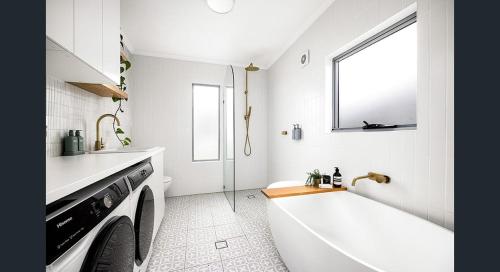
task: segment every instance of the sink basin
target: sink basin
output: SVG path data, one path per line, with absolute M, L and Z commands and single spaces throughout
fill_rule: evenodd
M 99 154 L 118 153 L 127 153 L 142 152 L 146 152 L 151 150 L 155 148 L 153 147 L 123 147 L 125 148 L 106 149 L 101 150 L 97 151 L 90 151 L 90 154 Z

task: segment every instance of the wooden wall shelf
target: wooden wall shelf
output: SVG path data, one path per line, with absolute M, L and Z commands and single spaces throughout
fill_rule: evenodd
M 275 188 L 263 189 L 261 190 L 264 195 L 268 198 L 274 198 L 294 196 L 330 192 L 345 191 L 348 189 L 344 187 L 338 188 L 321 188 L 310 186 L 294 186 L 292 187 Z
M 80 88 L 93 93 L 99 96 L 106 97 L 114 97 L 119 98 L 128 99 L 128 94 L 120 90 L 117 86 L 109 84 L 97 84 L 89 83 L 71 82 L 67 82 L 69 83 Z

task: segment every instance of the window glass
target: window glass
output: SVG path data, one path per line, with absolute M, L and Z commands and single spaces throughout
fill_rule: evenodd
M 359 128 L 363 126 L 363 121 L 373 124 L 396 125 L 416 125 L 417 56 L 417 25 L 414 21 L 393 33 L 380 38 L 379 36 L 374 38 L 376 41 L 367 47 L 361 45 L 352 49 L 351 53 L 338 59 L 334 59 L 334 79 L 336 86 L 335 94 L 337 111 L 333 110 L 336 120 L 335 128 Z
M 214 86 L 193 84 L 193 112 L 192 110 L 193 117 L 193 161 L 219 160 L 219 86 Z

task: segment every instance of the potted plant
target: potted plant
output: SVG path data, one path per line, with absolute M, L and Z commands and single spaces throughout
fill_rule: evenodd
M 318 169 L 316 169 L 312 171 L 314 172 L 309 172 L 307 173 L 308 177 L 306 181 L 306 185 L 318 187 L 321 182 L 322 175 Z

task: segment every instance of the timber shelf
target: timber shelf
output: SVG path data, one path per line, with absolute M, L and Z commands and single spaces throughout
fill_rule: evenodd
M 99 96 L 106 97 L 115 97 L 117 98 L 128 99 L 128 95 L 127 93 L 120 90 L 116 85 L 108 84 L 99 84 L 89 83 L 71 82 L 67 82 L 69 83 L 80 88 L 93 93 Z
M 261 190 L 264 195 L 268 198 L 274 198 L 305 195 L 312 194 L 332 192 L 345 191 L 348 189 L 346 187 L 336 188 L 320 188 L 312 186 L 294 186 L 290 187 L 274 188 L 263 189 Z
M 102 97 L 113 97 L 125 99 L 128 99 L 128 94 L 120 90 L 118 86 L 111 84 L 103 84 L 89 83 L 75 82 L 67 81 L 71 84 L 87 91 L 95 94 Z M 121 61 L 127 61 L 128 59 L 126 52 L 121 47 L 120 53 L 120 57 Z

